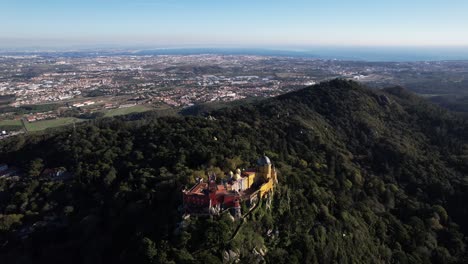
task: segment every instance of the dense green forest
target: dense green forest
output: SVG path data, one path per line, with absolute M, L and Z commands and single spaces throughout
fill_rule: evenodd
M 468 96 L 460 95 L 445 95 L 443 96 L 435 96 L 430 98 L 431 101 L 439 105 L 452 111 L 459 112 L 463 114 L 468 115 Z
M 43 134 L 16 137 L 2 143 L 0 151 L 0 161 L 23 168 L 25 176 L 18 181 L 0 180 L 0 263 L 219 263 L 223 262 L 260 263 L 467 263 L 468 210 L 464 203 L 468 200 L 468 120 L 432 104 L 399 87 L 380 90 L 370 90 L 354 82 L 334 80 L 271 99 L 215 110 L 204 116 L 158 117 L 148 112 L 124 118 L 102 119 Z M 247 219 L 234 239 L 230 239 L 238 223 L 227 216 L 183 220 L 180 210 L 183 188 L 193 184 L 196 177 L 204 177 L 209 170 L 220 175 L 232 169 L 253 166 L 257 158 L 264 153 L 269 156 L 279 171 L 279 182 L 270 209 L 264 203 Z M 55 181 L 39 175 L 43 168 L 65 167 L 74 177 L 67 181 Z

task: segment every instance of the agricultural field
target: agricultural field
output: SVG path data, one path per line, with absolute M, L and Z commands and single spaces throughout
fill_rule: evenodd
M 22 126 L 21 120 L 1 120 L 0 123 L 0 127 L 3 126 Z
M 105 112 L 105 117 L 110 117 L 122 115 L 127 115 L 127 114 L 144 112 L 152 110 L 153 108 L 143 105 L 138 105 L 134 106 L 125 108 L 112 109 Z
M 15 131 L 21 130 L 22 129 L 22 125 L 21 120 L 1 120 L 0 123 L 0 130 Z

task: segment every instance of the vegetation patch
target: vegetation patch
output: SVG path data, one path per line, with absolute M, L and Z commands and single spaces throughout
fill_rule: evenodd
M 60 118 L 49 120 L 45 120 L 29 123 L 30 122 L 25 122 L 26 129 L 30 132 L 32 132 L 44 130 L 49 128 L 53 128 L 72 124 L 75 122 L 79 122 L 83 121 L 82 119 L 72 118 L 73 117 L 70 117 L 66 118 Z

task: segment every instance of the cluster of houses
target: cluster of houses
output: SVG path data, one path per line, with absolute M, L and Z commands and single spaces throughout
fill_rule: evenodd
M 81 107 L 94 105 L 96 103 L 93 101 L 84 101 L 86 102 L 82 102 L 73 104 L 73 107 L 77 108 Z
M 0 131 L 0 140 L 2 140 L 16 135 L 24 133 L 24 131 L 22 130 L 16 131 L 12 131 L 2 130 L 4 131 Z
M 32 114 L 26 116 L 26 120 L 31 123 L 32 122 L 34 122 L 44 120 L 48 120 L 55 119 L 57 118 L 57 114 L 55 112 L 51 111 L 48 112 Z

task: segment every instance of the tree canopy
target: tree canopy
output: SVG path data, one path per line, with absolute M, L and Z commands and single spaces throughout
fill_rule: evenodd
M 3 142 L 0 148 L 2 161 L 22 168 L 27 174 L 18 181 L 0 180 L 0 258 L 8 263 L 216 263 L 240 260 L 246 263 L 463 263 L 468 261 L 467 254 L 468 211 L 464 205 L 468 198 L 468 120 L 429 103 L 400 87 L 378 90 L 371 90 L 349 81 L 334 80 L 268 100 L 213 111 L 207 116 L 157 117 L 150 113 L 131 118 L 101 119 L 46 134 L 15 137 Z M 182 189 L 191 186 L 197 177 L 205 177 L 205 172 L 212 171 L 222 174 L 236 167 L 243 168 L 254 166 L 256 159 L 264 153 L 270 157 L 279 171 L 279 183 L 270 208 L 263 204 L 249 216 L 237 235 L 231 240 L 237 224 L 225 215 L 214 219 L 194 218 L 183 220 L 180 212 Z M 40 169 L 63 167 L 74 174 L 72 180 L 60 181 L 40 176 Z

